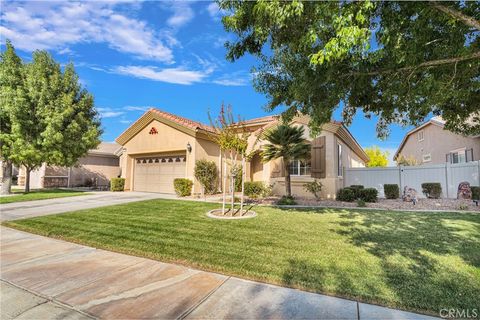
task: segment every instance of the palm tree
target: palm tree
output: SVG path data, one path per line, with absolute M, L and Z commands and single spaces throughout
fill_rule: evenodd
M 263 147 L 262 156 L 264 163 L 279 158 L 283 158 L 285 173 L 285 179 L 286 195 L 290 197 L 291 195 L 291 187 L 289 167 L 290 161 L 294 159 L 306 159 L 310 153 L 310 144 L 307 143 L 303 137 L 304 129 L 302 126 L 291 126 L 282 124 L 264 133 L 264 139 L 270 143 Z

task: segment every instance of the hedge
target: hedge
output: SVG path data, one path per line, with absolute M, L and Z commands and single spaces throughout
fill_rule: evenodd
M 265 187 L 263 182 L 257 181 L 253 181 L 255 182 L 245 182 L 244 187 L 244 194 L 249 197 L 252 198 L 256 198 L 261 197 L 264 195 L 265 191 Z
M 400 190 L 398 185 L 396 184 L 384 184 L 384 193 L 386 198 L 389 199 L 398 199 L 400 195 Z
M 352 202 L 356 199 L 354 190 L 348 187 L 338 190 L 336 197 L 336 200 L 340 201 L 351 202 Z
M 124 191 L 125 182 L 125 178 L 111 178 L 110 183 L 110 190 L 113 191 Z
M 436 199 L 440 198 L 440 196 L 442 192 L 441 184 L 440 183 L 436 183 L 430 182 L 428 183 L 422 183 L 421 186 L 422 187 L 422 191 L 425 195 L 427 198 L 431 198 Z
M 177 195 L 181 197 L 187 196 L 191 195 L 191 194 L 193 183 L 191 180 L 183 178 L 176 178 L 178 179 L 174 179 L 174 188 Z
M 373 188 L 366 188 L 360 190 L 360 199 L 366 202 L 375 202 L 377 201 L 378 191 L 377 189 Z
M 374 188 L 364 188 L 363 186 L 353 185 L 355 186 L 346 187 L 342 189 L 338 190 L 336 198 L 339 201 L 352 202 L 356 200 L 361 200 L 367 202 L 377 202 L 378 191 Z
M 217 167 L 214 161 L 210 161 L 203 159 L 196 161 L 194 169 L 194 175 L 196 179 L 197 179 L 204 189 L 205 194 L 213 194 L 217 191 L 218 171 Z
M 472 198 L 474 200 L 480 200 L 480 186 L 471 186 Z

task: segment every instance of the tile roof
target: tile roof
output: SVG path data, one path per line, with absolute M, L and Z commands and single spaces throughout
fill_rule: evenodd
M 100 142 L 96 149 L 89 150 L 88 154 L 97 154 L 114 155 L 117 150 L 121 147 L 120 145 L 114 142 Z
M 170 120 L 180 125 L 184 126 L 193 130 L 202 130 L 206 131 L 213 132 L 215 131 L 213 127 L 209 126 L 197 121 L 195 121 L 176 115 L 160 110 L 156 108 L 150 108 L 149 111 L 151 111 L 161 116 L 166 119 Z

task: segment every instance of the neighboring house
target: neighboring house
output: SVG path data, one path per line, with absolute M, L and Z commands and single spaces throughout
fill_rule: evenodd
M 115 140 L 123 147 L 120 161 L 122 177 L 126 178 L 125 189 L 128 190 L 165 193 L 174 193 L 173 182 L 174 178 L 187 178 L 194 181 L 193 193 L 200 193 L 201 187 L 194 177 L 194 168 L 196 160 L 205 159 L 214 161 L 220 170 L 222 156 L 219 147 L 213 140 L 214 130 L 210 126 L 152 108 L 143 115 Z M 326 198 L 334 198 L 337 190 L 343 186 L 343 167 L 363 167 L 368 157 L 346 127 L 341 122 L 332 122 L 324 125 L 320 134 L 314 140 L 310 136 L 307 117 L 296 117 L 291 124 L 305 126 L 305 138 L 313 143 L 311 161 L 291 161 L 290 168 L 293 194 L 297 196 L 311 196 L 302 188 L 304 183 L 318 178 L 323 184 L 322 196 Z M 246 165 L 246 181 L 261 181 L 273 185 L 274 194 L 284 195 L 284 172 L 281 159 L 265 163 L 261 162 L 260 151 L 265 142 L 257 139 L 263 131 L 280 123 L 276 115 L 243 121 L 244 126 L 252 134 L 249 139 L 249 151 L 257 152 Z
M 90 150 L 85 157 L 80 158 L 77 165 L 69 168 L 65 167 L 51 166 L 44 164 L 38 169 L 30 172 L 30 188 L 37 188 L 60 187 L 107 187 L 111 178 L 120 176 L 119 155 L 121 148 L 118 144 L 102 142 L 96 149 Z M 19 186 L 25 185 L 25 169 L 21 168 L 19 172 L 18 181 Z
M 401 156 L 415 158 L 419 164 L 441 164 L 446 162 L 451 163 L 461 163 L 478 160 L 480 159 L 480 135 L 474 136 L 463 136 L 443 129 L 445 122 L 441 117 L 434 117 L 432 119 L 408 132 L 402 141 L 394 156 L 394 160 Z

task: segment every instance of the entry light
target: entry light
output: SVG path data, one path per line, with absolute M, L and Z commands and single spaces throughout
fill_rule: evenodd
M 188 142 L 186 147 L 188 152 L 190 153 L 192 151 L 192 147 L 189 142 Z

